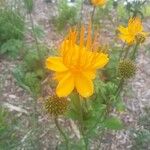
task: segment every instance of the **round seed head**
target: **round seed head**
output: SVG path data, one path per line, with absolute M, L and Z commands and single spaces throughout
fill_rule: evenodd
M 60 98 L 54 95 L 55 96 L 48 97 L 45 102 L 45 108 L 47 112 L 48 113 L 55 116 L 63 115 L 67 110 L 69 103 L 67 99 L 68 98 Z
M 134 63 L 130 60 L 127 59 L 122 61 L 119 63 L 118 70 L 118 72 L 121 77 L 125 79 L 128 79 L 134 76 L 136 71 L 136 67 Z

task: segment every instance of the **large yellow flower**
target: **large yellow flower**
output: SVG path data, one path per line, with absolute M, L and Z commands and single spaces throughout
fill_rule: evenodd
M 137 18 L 130 18 L 128 22 L 128 26 L 127 27 L 121 26 L 119 26 L 118 30 L 120 31 L 119 38 L 123 41 L 124 41 L 128 44 L 130 45 L 135 43 L 137 38 L 138 38 L 138 36 L 145 38 L 146 38 L 147 33 L 145 32 L 143 32 L 143 28 L 142 24 L 141 19 L 136 17 Z
M 60 47 L 60 56 L 50 57 L 47 58 L 46 63 L 46 68 L 52 70 L 56 72 L 54 78 L 59 82 L 57 87 L 56 90 L 56 94 L 60 97 L 64 97 L 69 95 L 73 90 L 75 88 L 80 95 L 84 97 L 88 97 L 92 95 L 94 91 L 93 82 L 91 81 L 95 78 L 96 74 L 96 70 L 103 67 L 107 64 L 109 59 L 107 54 L 102 53 L 98 53 L 97 49 L 96 42 L 92 42 L 91 31 L 91 25 L 89 25 L 88 30 L 87 40 L 85 42 L 84 37 L 84 35 L 85 29 L 83 25 L 80 32 L 80 36 L 75 29 L 70 30 L 70 32 L 67 37 L 62 43 Z M 79 42 L 77 42 L 77 38 L 79 35 L 80 37 Z M 96 38 L 94 38 L 94 41 L 96 41 Z
M 102 6 L 106 4 L 106 0 L 91 0 L 91 3 L 95 6 Z

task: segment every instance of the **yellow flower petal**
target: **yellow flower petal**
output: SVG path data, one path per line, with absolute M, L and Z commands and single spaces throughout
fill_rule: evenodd
M 56 89 L 56 93 L 58 96 L 59 97 L 65 97 L 69 95 L 72 91 L 74 88 L 74 79 L 72 75 L 71 77 L 71 75 L 69 72 L 62 77 L 65 77 L 61 80 L 60 80 L 58 85 Z
M 54 78 L 52 78 L 58 81 L 62 80 L 63 79 L 65 75 L 69 73 L 69 71 L 66 71 L 62 72 L 57 72 L 54 74 Z
M 108 54 L 100 53 L 101 54 L 97 54 L 97 56 L 94 61 L 93 68 L 98 69 L 103 68 L 108 62 L 109 61 Z
M 118 32 L 119 31 L 123 34 L 124 34 L 128 35 L 129 33 L 128 32 L 128 28 L 122 27 L 124 26 L 119 26 L 118 28 Z
M 68 70 L 68 68 L 64 65 L 61 57 L 49 57 L 46 59 L 46 63 L 45 64 L 47 69 L 48 69 L 58 72 L 63 72 Z
M 95 6 L 103 6 L 106 2 L 106 0 L 91 0 L 92 4 Z
M 120 34 L 119 37 L 122 41 L 127 42 L 129 44 L 133 44 L 135 40 L 135 37 L 130 35 Z
M 84 97 L 88 97 L 92 95 L 94 91 L 93 83 L 91 79 L 89 79 L 85 76 L 82 74 L 78 76 L 77 76 L 75 80 L 75 86 L 79 94 Z
M 85 70 L 84 73 L 85 76 L 90 79 L 95 79 L 96 75 L 96 70 L 92 69 L 94 70 L 90 69 L 89 70 Z

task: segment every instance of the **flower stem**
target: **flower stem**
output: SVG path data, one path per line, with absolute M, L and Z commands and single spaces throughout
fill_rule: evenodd
M 94 16 L 96 8 L 97 7 L 93 6 L 93 10 L 91 16 L 91 22 L 95 21 L 94 20 Z
M 81 8 L 80 13 L 80 26 L 82 24 L 83 14 L 83 9 L 84 1 L 82 0 L 81 2 L 81 6 L 80 10 Z
M 123 60 L 127 58 L 129 53 L 130 46 L 127 46 L 126 50 L 125 48 L 125 54 L 123 58 Z
M 140 43 L 136 43 L 136 44 L 133 51 L 131 58 L 133 60 L 135 60 L 135 56 L 137 52 L 139 44 Z
M 40 60 L 40 64 L 42 68 L 43 64 L 40 51 L 38 40 L 36 36 L 34 23 L 33 18 L 31 13 L 29 13 L 29 14 L 31 25 L 33 36 L 35 41 L 37 53 Z
M 85 136 L 84 129 L 84 123 L 83 114 L 81 102 L 81 98 L 76 91 L 75 93 L 74 91 L 74 95 L 73 98 L 74 102 L 73 102 L 77 113 L 78 113 L 79 128 L 79 130 L 81 135 L 82 135 L 84 142 L 85 146 L 85 150 L 88 150 L 88 140 Z
M 121 59 L 124 51 L 125 46 L 125 42 L 122 47 L 121 51 L 119 55 L 119 61 Z
M 83 120 L 84 122 L 83 118 L 82 107 L 81 102 L 81 98 L 78 94 L 78 97 L 77 102 L 80 114 L 79 116 L 80 118 L 79 117 L 80 129 L 80 133 L 82 134 L 85 145 L 85 149 L 87 150 L 88 148 L 88 141 L 85 137 L 84 130 L 84 124 Z
M 61 128 L 58 122 L 58 118 L 56 117 L 55 116 L 54 121 L 56 126 L 60 133 L 63 137 L 65 141 L 66 145 L 66 150 L 69 150 L 69 144 L 68 139 L 66 135 Z
M 124 79 L 122 77 L 119 82 L 118 87 L 116 91 L 116 99 L 117 99 L 123 87 L 124 81 Z

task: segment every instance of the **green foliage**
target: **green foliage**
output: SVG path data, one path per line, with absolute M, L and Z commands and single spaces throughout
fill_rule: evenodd
M 144 16 L 149 16 L 149 2 L 145 0 L 146 1 L 142 1 L 138 0 L 140 1 L 131 1 L 133 2 L 128 1 L 126 5 L 121 2 L 118 2 L 117 9 L 119 19 L 124 20 L 124 19 L 126 20 L 130 17 L 140 16 L 140 17 L 144 18 Z
M 59 0 L 58 7 L 58 16 L 55 21 L 57 28 L 59 31 L 63 30 L 66 25 L 70 26 L 75 25 L 75 24 L 77 21 L 78 14 L 76 13 L 79 11 L 77 7 L 78 6 L 68 6 L 68 4 L 67 0 Z
M 123 129 L 123 124 L 121 120 L 119 118 L 115 117 L 109 117 L 104 121 L 104 125 L 103 123 L 104 127 L 105 127 L 112 130 L 116 130 Z
M 104 71 L 104 75 L 108 78 L 109 81 L 115 81 L 118 74 L 117 70 L 118 66 L 118 62 L 120 58 L 119 59 L 120 52 L 123 50 L 119 47 L 121 46 L 115 45 L 112 49 L 110 53 L 110 57 L 111 55 L 110 60 L 111 61 L 108 61 L 112 63 L 108 63 L 108 64 L 105 69 Z
M 131 149 L 131 150 L 135 150 L 139 149 L 140 150 L 148 150 L 150 147 L 150 131 L 143 129 L 145 130 L 137 131 L 134 133 L 134 138 L 133 145 Z
M 35 95 L 39 95 L 40 94 L 41 86 L 41 82 L 45 77 L 44 65 L 40 64 L 43 63 L 47 54 L 46 48 L 41 45 L 40 47 L 39 45 L 40 51 L 40 59 L 38 54 L 35 47 L 30 47 L 29 50 L 24 57 L 22 64 L 19 65 L 13 72 L 13 73 L 15 77 L 18 82 L 19 85 L 24 88 L 28 91 Z
M 28 13 L 32 13 L 33 9 L 33 3 L 34 5 L 33 0 L 24 0 L 24 3 Z
M 145 7 L 146 1 L 147 0 L 143 1 L 139 1 L 127 2 L 126 9 L 130 17 L 130 15 L 133 17 L 139 16 L 139 15 L 143 18 L 144 17 L 143 10 L 144 5 Z
M 39 38 L 39 39 L 44 37 L 44 31 L 42 27 L 42 26 L 37 25 L 35 26 L 34 27 L 34 31 L 33 31 L 36 37 Z
M 24 24 L 24 20 L 22 16 L 16 12 L 12 10 L 6 9 L 1 9 L 0 12 L 0 36 L 1 34 L 0 39 L 0 46 L 6 42 L 11 39 L 21 39 L 23 38 Z
M 1 46 L 0 54 L 6 54 L 14 58 L 16 58 L 18 55 L 20 51 L 23 46 L 23 42 L 20 40 L 15 39 L 11 39 L 6 42 Z
M 150 131 L 150 108 L 148 107 L 146 108 L 145 109 L 145 113 L 146 111 L 145 115 L 141 116 L 139 120 L 139 124 L 145 128 L 143 129 L 145 129 Z
M 115 94 L 117 86 L 112 82 L 108 82 L 106 83 L 99 80 L 98 79 L 95 83 L 96 91 L 97 99 L 102 103 L 108 105 L 106 104 L 110 104 L 112 106 L 111 104 L 114 102 L 115 102 Z
M 143 12 L 145 17 L 149 17 L 150 15 L 150 8 L 149 4 L 147 5 L 143 8 Z
M 150 148 L 150 117 L 149 119 L 150 114 L 150 110 L 149 108 L 145 108 L 145 113 L 144 115 L 140 117 L 138 122 L 141 127 L 142 125 L 142 128 L 138 130 L 136 130 L 134 129 L 132 133 L 133 143 L 133 145 L 131 149 L 134 150 L 140 149 L 141 150 L 146 150 Z
M 19 85 L 20 86 L 30 92 L 30 88 L 26 85 L 24 84 L 25 70 L 24 69 L 21 65 L 19 66 L 13 70 L 13 74 L 15 78 L 17 81 L 17 82 Z
M 117 11 L 118 18 L 121 20 L 127 20 L 128 19 L 128 15 L 124 6 L 121 2 L 118 6 L 116 11 Z
M 23 16 L 18 13 L 17 11 L 13 10 L 7 8 L 3 9 L 0 8 L 0 54 L 5 54 L 5 53 L 12 57 L 16 58 L 19 52 L 22 47 L 22 41 L 21 41 L 23 37 L 24 27 L 24 21 Z
M 39 93 L 40 91 L 40 87 L 41 89 L 40 85 L 40 81 L 37 76 L 36 74 L 31 72 L 32 73 L 28 72 L 30 73 L 26 73 L 24 80 L 25 85 L 28 86 L 33 93 Z
M 13 116 L 13 120 L 10 116 L 11 116 L 11 113 L 8 113 L 4 108 L 0 107 L 0 150 L 6 150 L 15 149 L 19 144 L 19 137 L 18 133 L 19 134 L 16 128 L 17 123 L 14 117 Z

